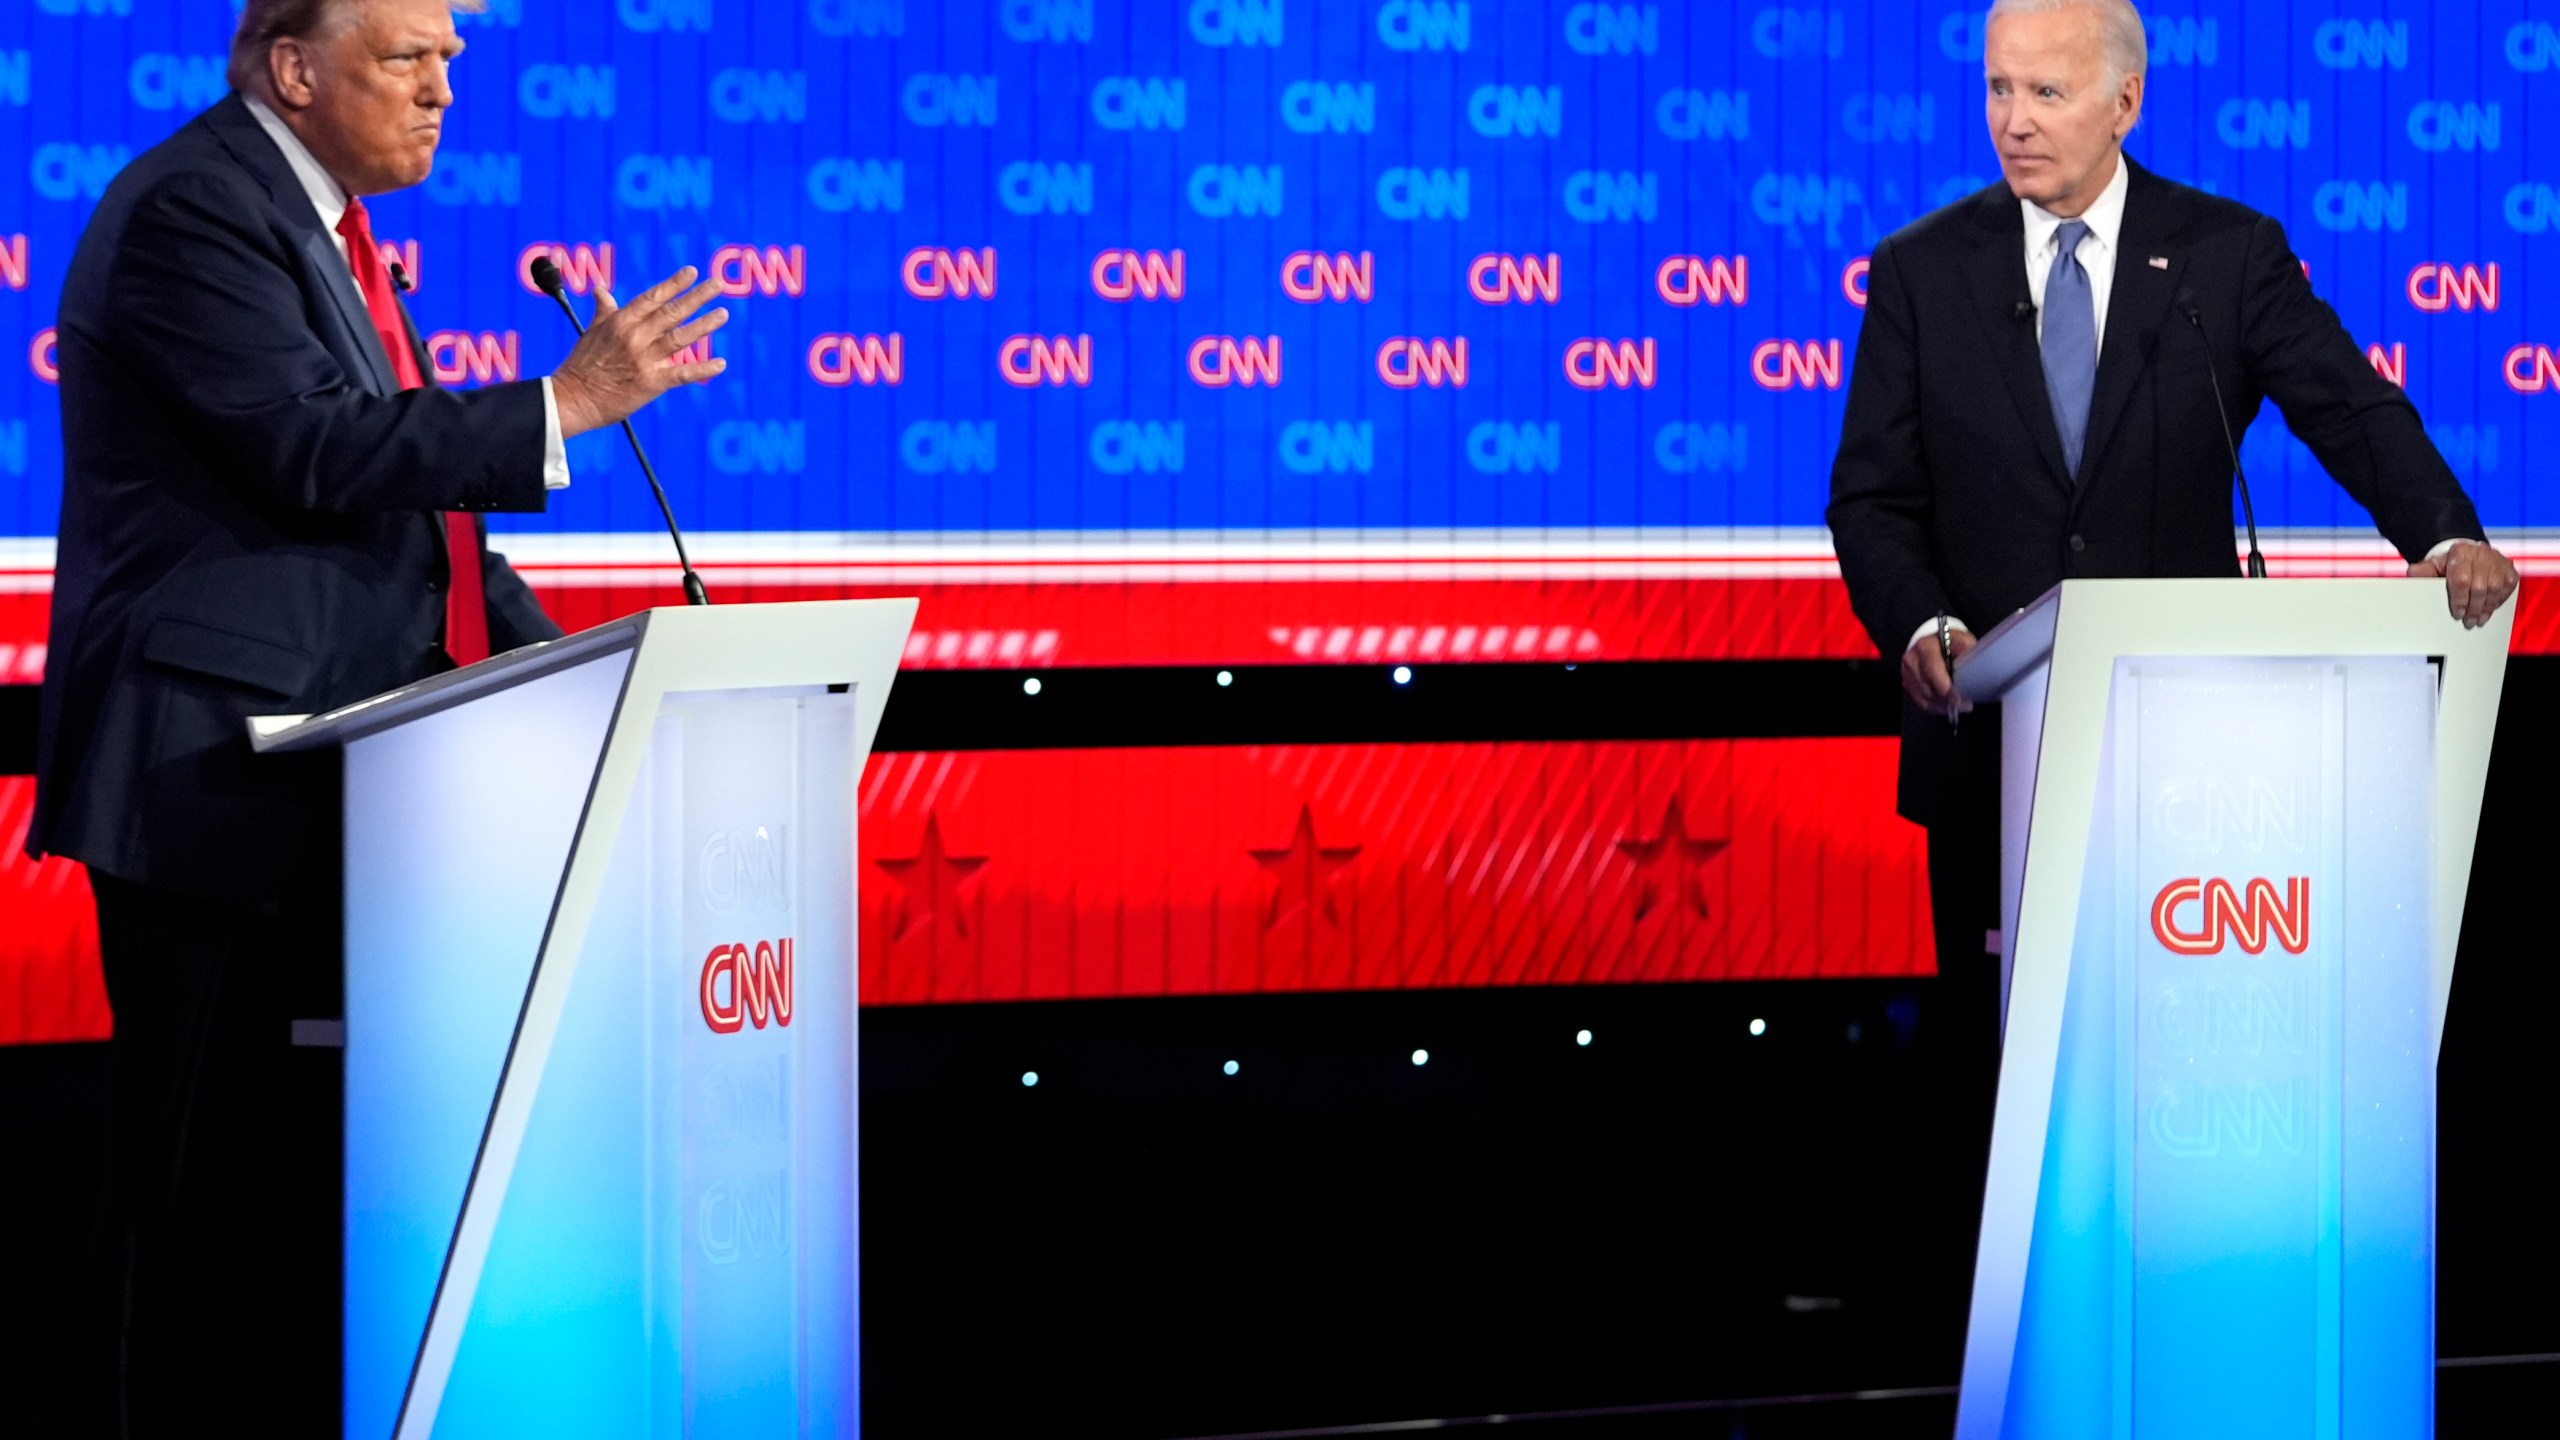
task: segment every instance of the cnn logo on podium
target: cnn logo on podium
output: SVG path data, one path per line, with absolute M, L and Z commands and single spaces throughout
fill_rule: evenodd
M 2233 939 L 2250 955 L 2263 954 L 2271 938 L 2287 953 L 2301 954 L 2309 943 L 2310 877 L 2291 876 L 2280 899 L 2272 880 L 2258 877 L 2247 882 L 2245 893 L 2226 879 L 2183 878 L 2172 881 L 2158 893 L 2151 911 L 2151 929 L 2162 946 L 2176 955 L 2219 955 Z M 2197 929 L 2184 928 L 2179 912 L 2193 905 Z
M 713 1033 L 730 1034 L 751 1023 L 759 1031 L 769 1024 L 785 1028 L 791 1023 L 793 1002 L 793 940 L 784 938 L 777 940 L 717 945 L 708 952 L 700 974 L 699 997 L 703 1018 Z

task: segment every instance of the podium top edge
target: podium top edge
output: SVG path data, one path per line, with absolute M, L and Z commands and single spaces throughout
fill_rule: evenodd
M 2313 578 L 2254 580 L 2237 576 L 2187 579 L 2074 579 L 2056 585 L 1991 629 L 1957 667 L 1957 690 L 1971 703 L 1992 701 L 2051 658 L 2066 615 L 2078 645 L 2094 642 L 2120 655 L 2281 656 L 2505 653 L 2517 605 L 2513 598 L 2480 630 L 2466 630 L 2449 614 L 2442 581 L 2432 578 Z
M 641 612 L 554 640 L 520 648 L 276 728 L 262 728 L 258 722 L 272 717 L 253 717 L 250 723 L 251 744 L 256 753 L 288 752 L 342 744 L 388 727 L 608 655 L 637 647 L 650 621 L 651 612 Z
M 737 654 L 742 643 L 776 635 L 806 637 L 836 633 L 850 620 L 895 621 L 900 644 L 919 602 L 913 596 L 657 607 L 640 611 L 555 640 L 527 646 L 317 715 L 252 717 L 248 725 L 253 749 L 260 754 L 348 743 L 391 727 L 621 651 L 642 649 L 691 656 L 686 668 L 701 669 L 703 655 Z M 718 684 L 758 683 L 731 679 Z M 888 659 L 894 672 L 895 649 Z

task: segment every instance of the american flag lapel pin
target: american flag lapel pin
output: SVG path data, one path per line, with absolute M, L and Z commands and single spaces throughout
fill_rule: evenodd
M 2168 269 L 2168 259 L 2164 256 L 2152 256 L 2146 261 L 2151 268 L 2162 270 Z

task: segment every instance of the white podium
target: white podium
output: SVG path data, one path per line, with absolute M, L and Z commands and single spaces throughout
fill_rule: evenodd
M 916 606 L 911 599 L 659 609 L 475 665 L 323 716 L 253 721 L 261 750 L 345 746 L 346 889 L 345 1435 L 352 1437 L 847 1435 L 859 1433 L 855 898 L 857 784 Z
M 2449 619 L 2442 582 L 2430 580 L 2067 581 L 1991 632 L 1958 669 L 1965 696 L 2002 706 L 2005 1042 L 1958 1421 L 1962 1437 L 2418 1436 L 2433 1432 L 2435 1067 L 2515 606 L 2474 632 Z

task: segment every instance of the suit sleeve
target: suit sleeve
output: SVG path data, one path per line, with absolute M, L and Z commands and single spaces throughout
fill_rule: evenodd
M 2371 514 L 2379 530 L 2408 561 L 2418 560 L 2442 540 L 2485 538 L 2474 506 L 2423 428 L 2419 413 L 2401 389 L 2377 373 L 2330 306 L 2316 297 L 2278 222 L 2262 216 L 2252 229 L 2242 289 L 2241 329 L 2246 360 L 2259 387 L 2280 409 L 2291 431 L 2311 449 L 2332 477 Z
M 544 416 L 538 382 L 517 382 L 464 393 L 424 387 L 389 397 L 372 394 L 347 375 L 305 316 L 328 300 L 305 293 L 291 251 L 256 218 L 259 208 L 220 175 L 174 175 L 137 200 L 121 237 L 106 288 L 105 335 L 90 338 L 169 400 L 221 464 L 218 469 L 254 503 L 287 510 L 340 513 L 448 510 L 541 511 L 545 505 L 542 470 Z
M 1922 450 L 1915 317 L 1890 240 L 1877 248 L 1870 261 L 1868 302 L 1860 332 L 1826 515 L 1854 610 L 1887 659 L 1899 659 L 1912 632 L 1946 607 L 1946 593 L 1935 562 L 1932 538 L 1934 495 Z

